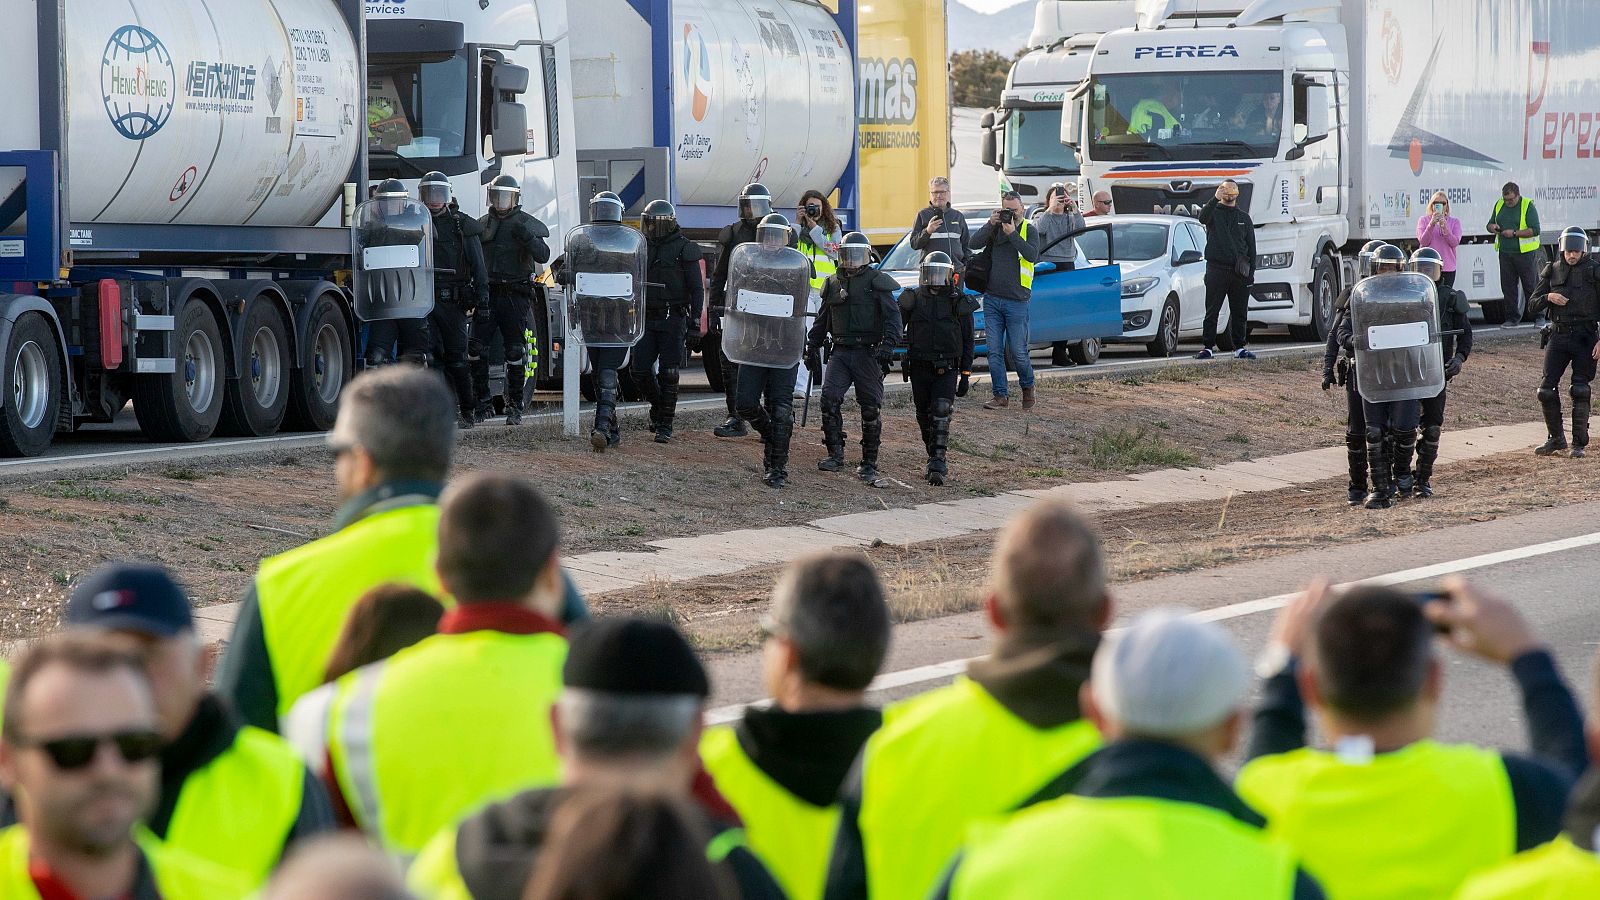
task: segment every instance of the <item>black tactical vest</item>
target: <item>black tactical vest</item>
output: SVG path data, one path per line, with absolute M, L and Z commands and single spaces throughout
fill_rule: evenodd
M 830 331 L 836 346 L 851 347 L 871 346 L 882 340 L 883 328 L 882 309 L 875 283 L 880 272 L 867 268 L 847 276 L 842 270 L 833 277 L 835 288 L 830 294 Z
M 653 309 L 687 304 L 690 300 L 689 288 L 683 265 L 683 259 L 690 246 L 689 240 L 678 231 L 662 241 L 650 243 L 648 253 L 648 281 L 663 287 L 648 287 L 647 296 L 647 307 Z
M 913 360 L 933 362 L 953 362 L 961 355 L 963 344 L 961 307 L 963 299 L 959 291 L 953 288 L 918 287 L 914 292 L 915 303 L 906 320 L 908 336 L 908 357 Z
M 434 231 L 434 266 L 438 269 L 453 269 L 453 274 L 440 274 L 436 276 L 441 283 L 451 285 L 463 285 L 471 281 L 473 274 L 466 247 L 466 240 L 476 240 L 481 232 L 477 222 L 456 210 L 446 210 L 443 214 L 433 217 Z

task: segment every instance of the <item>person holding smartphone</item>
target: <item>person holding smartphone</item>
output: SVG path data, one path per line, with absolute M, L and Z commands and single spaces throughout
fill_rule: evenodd
M 1457 268 L 1457 249 L 1462 239 L 1462 224 L 1460 220 L 1450 215 L 1450 203 L 1446 192 L 1440 190 L 1433 194 L 1426 209 L 1417 222 L 1416 230 L 1419 247 L 1430 247 L 1438 252 L 1443 262 L 1443 276 L 1438 282 L 1444 290 L 1453 289 Z
M 1042 252 L 1041 261 L 1054 263 L 1059 270 L 1071 270 L 1075 268 L 1077 249 L 1074 240 L 1057 240 L 1064 236 L 1083 229 L 1086 224 L 1076 204 L 1068 194 L 1066 184 L 1058 182 L 1052 185 L 1047 192 L 1045 205 L 1034 212 L 1031 218 L 1033 227 L 1038 230 L 1041 247 L 1048 247 Z
M 971 255 L 968 224 L 962 213 L 951 205 L 951 186 L 948 178 L 940 176 L 931 179 L 929 183 L 930 204 L 918 213 L 910 235 L 910 245 L 921 252 L 924 259 L 931 252 L 938 251 L 946 253 L 951 259 L 958 275 L 964 272 L 967 259 Z

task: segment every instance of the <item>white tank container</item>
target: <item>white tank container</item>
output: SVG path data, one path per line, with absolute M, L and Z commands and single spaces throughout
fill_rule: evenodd
M 358 105 L 360 61 L 351 32 L 331 0 L 70 0 L 66 6 L 69 179 L 73 222 L 299 226 L 317 223 L 338 197 L 358 152 L 365 125 Z

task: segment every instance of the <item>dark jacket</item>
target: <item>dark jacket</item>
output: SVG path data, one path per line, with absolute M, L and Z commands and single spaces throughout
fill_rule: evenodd
M 1247 261 L 1253 273 L 1256 256 L 1256 246 L 1253 223 L 1249 215 L 1243 208 L 1236 206 L 1224 206 L 1214 198 L 1203 206 L 1198 216 L 1199 221 L 1206 229 L 1207 244 L 1204 253 L 1207 264 L 1222 267 L 1233 268 L 1240 260 Z
M 652 311 L 673 307 L 686 307 L 693 318 L 698 319 L 704 302 L 704 289 L 701 265 L 702 255 L 699 245 L 687 239 L 680 230 L 675 230 L 662 240 L 648 240 L 648 267 L 647 308 Z
M 965 265 L 972 252 L 968 223 L 963 214 L 953 206 L 941 210 L 930 205 L 918 211 L 910 236 L 909 243 L 912 248 L 922 251 L 924 256 L 929 252 L 941 251 L 949 255 L 958 273 L 964 271 Z M 942 220 L 941 228 L 931 236 L 926 231 L 927 225 L 935 216 Z
M 1535 313 L 1546 314 L 1558 325 L 1593 323 L 1600 319 L 1600 261 L 1593 256 L 1584 259 L 1578 266 L 1568 266 L 1563 258 L 1543 266 L 1531 303 Z M 1561 294 L 1569 300 L 1565 306 L 1559 306 L 1548 302 L 1548 295 L 1553 292 Z
M 1455 290 L 1443 291 L 1442 286 L 1439 297 L 1440 327 L 1441 332 L 1460 332 L 1455 334 L 1445 333 L 1440 336 L 1442 354 L 1447 364 L 1454 357 L 1459 356 L 1464 363 L 1473 349 L 1473 335 L 1469 312 L 1469 303 L 1463 291 Z
M 546 838 L 555 812 L 568 792 L 565 788 L 547 788 L 524 791 L 502 802 L 491 804 L 463 821 L 457 829 L 455 851 L 457 868 L 473 900 L 519 900 Z M 780 900 L 784 895 L 764 866 L 748 848 L 736 847 L 722 863 L 731 873 L 744 900 Z M 730 829 L 707 813 L 702 820 L 709 834 L 716 835 Z
M 899 285 L 888 273 L 869 267 L 849 273 L 842 269 L 827 279 L 822 288 L 822 306 L 808 335 L 808 347 L 820 347 L 829 335 L 837 348 L 858 347 L 898 346 L 902 333 L 900 311 L 894 297 Z
M 907 357 L 913 361 L 928 362 L 941 367 L 959 366 L 960 371 L 970 371 L 975 348 L 973 314 L 977 308 L 976 299 L 953 287 L 943 288 L 920 287 L 901 291 L 898 300 L 907 339 Z
M 813 806 L 826 807 L 836 803 L 841 788 L 861 748 L 882 722 L 882 711 L 867 707 L 831 712 L 791 713 L 774 707 L 765 709 L 750 707 L 733 729 L 743 753 L 765 774 L 785 790 Z
M 547 263 L 552 255 L 545 239 L 550 235 L 548 228 L 541 221 L 519 208 L 503 218 L 491 212 L 479 220 L 483 229 L 482 240 L 490 281 L 494 284 L 526 284 L 531 280 L 537 265 Z
M 711 315 L 720 316 L 725 310 L 726 287 L 729 274 L 730 259 L 733 249 L 741 244 L 753 242 L 757 239 L 756 229 L 758 223 L 741 220 L 726 226 L 718 234 L 719 254 L 710 282 L 710 291 Z
M 439 299 L 469 308 L 487 305 L 489 297 L 489 279 L 482 242 L 483 227 L 480 222 L 452 207 L 447 207 L 439 214 L 434 216 L 434 268 L 452 270 L 452 274 L 436 274 L 436 292 L 443 294 L 439 286 L 447 287 L 452 295 L 447 301 L 442 295 Z
M 1184 748 L 1155 740 L 1128 739 L 1109 744 L 1075 765 L 1043 791 L 1019 805 L 1018 810 L 1067 795 L 1100 798 L 1144 797 L 1175 803 L 1191 804 L 1217 810 L 1255 829 L 1265 829 L 1266 820 L 1246 804 L 1203 758 Z M 1326 896 L 1315 880 L 1301 868 L 1298 872 L 1290 900 L 1322 900 Z M 947 898 L 960 861 L 959 856 L 931 897 L 940 900 Z
M 1330 376 L 1334 373 L 1337 360 L 1341 350 L 1345 350 L 1347 355 L 1353 354 L 1353 348 L 1349 308 L 1349 302 L 1352 286 L 1345 286 L 1336 299 L 1334 309 L 1334 321 L 1329 331 L 1325 346 L 1324 363 L 1324 373 Z
M 976 252 L 986 247 L 992 258 L 988 285 L 985 295 L 1024 302 L 1031 298 L 1031 288 L 1021 285 L 1021 261 L 1035 262 L 1039 259 L 1040 232 L 1024 219 L 1016 223 L 1016 229 L 1008 236 L 1000 225 L 991 226 L 987 221 L 971 239 Z

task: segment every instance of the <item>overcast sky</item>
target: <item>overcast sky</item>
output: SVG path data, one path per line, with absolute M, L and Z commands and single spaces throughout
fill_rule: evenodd
M 1029 0 L 955 0 L 973 9 L 986 13 L 991 13 L 1021 3 L 1029 2 Z

